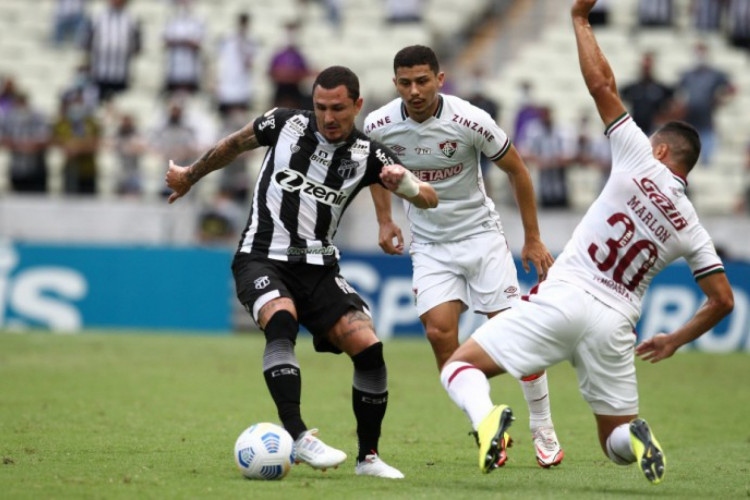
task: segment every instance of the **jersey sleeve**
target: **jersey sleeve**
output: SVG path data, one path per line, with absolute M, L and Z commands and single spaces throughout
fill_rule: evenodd
M 373 126 L 374 120 L 373 113 L 369 113 L 366 117 L 363 124 L 363 131 L 365 135 L 374 140 L 378 140 L 378 141 L 382 140 L 382 139 L 377 132 L 377 129 Z
M 606 127 L 605 134 L 610 140 L 612 155 L 612 171 L 631 171 L 650 166 L 655 162 L 650 141 L 646 135 L 635 123 L 629 113 L 625 113 Z
M 698 223 L 691 233 L 690 239 L 693 250 L 685 257 L 693 275 L 696 280 L 717 272 L 724 272 L 724 267 L 722 262 L 716 251 L 712 241 L 706 230 Z
M 480 150 L 493 162 L 499 160 L 507 153 L 511 146 L 510 139 L 503 129 L 501 129 L 490 115 L 483 110 L 476 108 L 476 118 L 481 128 L 480 133 L 476 134 L 475 144 L 476 148 Z
M 372 141 L 371 144 L 370 154 L 368 158 L 366 172 L 364 178 L 364 184 L 368 185 L 376 183 L 383 184 L 380 178 L 380 173 L 383 167 L 387 165 L 392 165 L 399 164 L 398 157 L 387 147 L 377 141 Z
M 292 110 L 280 108 L 273 108 L 254 120 L 253 127 L 254 133 L 260 145 L 267 146 L 275 144 L 278 139 L 281 130 L 285 121 L 293 114 Z

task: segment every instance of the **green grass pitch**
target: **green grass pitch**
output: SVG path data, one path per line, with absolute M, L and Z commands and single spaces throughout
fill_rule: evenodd
M 528 430 L 528 415 L 518 383 L 506 375 L 492 381 L 494 400 L 511 404 L 518 419 L 510 429 L 515 441 L 506 466 L 488 475 L 480 474 L 468 421 L 441 389 L 429 347 L 423 338 L 386 342 L 390 398 L 380 450 L 384 459 L 406 473 L 402 482 L 354 476 L 355 424 L 351 409 L 351 363 L 347 357 L 313 353 L 309 336 L 300 337 L 297 352 L 303 375 L 303 417 L 328 443 L 347 452 L 350 458 L 338 469 L 322 473 L 303 465 L 295 466 L 283 481 L 265 482 L 243 479 L 232 458 L 233 441 L 246 426 L 259 421 L 278 421 L 261 373 L 262 341 L 260 335 L 200 336 L 89 333 L 70 336 L 8 333 L 0 335 L 0 492 L 2 499 L 33 498 L 151 499 L 218 498 L 298 499 L 345 498 L 577 498 L 749 498 L 750 492 L 750 357 L 746 354 L 716 355 L 688 352 L 656 365 L 638 362 L 642 415 L 647 418 L 666 451 L 669 466 L 663 484 L 650 486 L 635 466 L 619 467 L 606 460 L 598 446 L 592 414 L 578 394 L 574 371 L 565 364 L 549 370 L 553 418 L 567 456 L 560 467 L 544 470 L 536 466 Z

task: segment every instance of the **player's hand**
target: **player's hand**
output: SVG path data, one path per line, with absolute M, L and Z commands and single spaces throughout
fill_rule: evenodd
M 187 193 L 190 189 L 192 185 L 187 177 L 188 167 L 183 167 L 176 165 L 171 159 L 165 178 L 166 184 L 173 192 L 168 199 L 168 203 L 172 203 Z
M 574 17 L 583 17 L 587 19 L 590 12 L 593 8 L 597 1 L 598 0 L 576 0 L 573 5 L 571 9 L 571 15 Z
M 392 221 L 381 224 L 379 228 L 379 245 L 386 254 L 393 255 L 402 255 L 404 248 L 404 241 L 401 229 Z M 395 238 L 396 242 L 394 245 L 394 239 Z
M 392 165 L 387 165 L 382 167 L 380 174 L 380 179 L 388 190 L 394 191 L 398 188 L 399 184 L 407 171 L 403 166 L 396 164 Z
M 521 252 L 522 265 L 526 273 L 530 272 L 529 260 L 532 263 L 537 273 L 539 283 L 547 278 L 548 270 L 553 263 L 554 259 L 541 240 L 535 239 L 526 242 Z
M 675 345 L 672 341 L 672 336 L 664 333 L 660 333 L 652 337 L 643 341 L 635 348 L 635 352 L 641 359 L 655 363 L 672 356 L 679 346 Z

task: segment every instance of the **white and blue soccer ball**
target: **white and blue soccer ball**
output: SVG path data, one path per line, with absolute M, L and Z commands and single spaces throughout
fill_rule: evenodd
M 234 448 L 234 457 L 237 465 L 245 477 L 252 479 L 272 480 L 281 479 L 287 475 L 295 459 L 294 442 L 290 434 L 281 426 L 271 423 L 264 422 L 255 424 L 244 430 L 237 439 Z

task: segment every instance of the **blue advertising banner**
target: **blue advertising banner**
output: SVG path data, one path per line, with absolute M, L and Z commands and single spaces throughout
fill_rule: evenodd
M 411 280 L 411 265 L 408 257 L 397 257 L 374 254 L 344 254 L 341 264 L 342 274 L 371 304 L 378 334 L 382 337 L 393 335 L 422 334 L 423 330 L 414 310 Z M 702 304 L 705 298 L 684 261 L 677 261 L 661 272 L 653 281 L 644 299 L 641 319 L 636 329 L 640 338 L 648 338 L 659 332 L 670 332 L 688 320 Z M 686 348 L 713 352 L 750 351 L 750 263 L 726 263 L 726 270 L 734 291 L 735 307 L 733 313 L 713 329 Z M 465 339 L 485 320 L 483 316 L 468 313 L 463 315 L 459 329 L 461 338 Z M 516 264 L 522 291 L 526 293 L 535 281 L 535 273 L 526 274 L 517 259 Z
M 31 328 L 72 332 L 88 328 L 203 331 L 214 333 L 232 332 L 232 307 L 237 308 L 230 266 L 233 252 L 229 249 L 154 247 L 56 246 L 21 244 L 0 244 L 0 329 L 22 330 Z M 382 338 L 406 335 L 422 335 L 423 330 L 414 310 L 410 258 L 344 251 L 341 263 L 341 272 L 371 306 L 377 331 Z M 676 262 L 655 278 L 643 302 L 643 314 L 637 329 L 642 338 L 673 330 L 689 319 L 702 304 L 704 297 L 684 262 Z M 727 263 L 726 268 L 735 293 L 735 309 L 732 315 L 688 347 L 711 352 L 750 351 L 750 263 Z M 484 317 L 469 313 L 463 315 L 460 326 L 460 336 L 465 339 L 484 321 Z M 522 291 L 526 292 L 536 277 L 533 273 L 526 275 L 517 261 Z
M 75 331 L 85 328 L 124 328 L 229 331 L 233 293 L 230 280 L 231 253 L 225 250 L 89 246 L 53 246 L 20 244 L 10 245 L 0 245 L 0 327 L 9 329 L 46 328 L 56 331 Z

